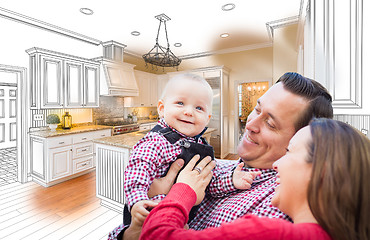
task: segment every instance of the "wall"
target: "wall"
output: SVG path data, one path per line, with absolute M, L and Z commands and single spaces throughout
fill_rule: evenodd
M 280 76 L 287 72 L 297 72 L 297 63 L 298 53 L 295 48 L 296 44 L 296 40 L 297 34 L 298 24 L 293 24 L 295 25 L 290 25 L 285 27 L 274 29 L 273 52 L 273 78 L 274 84 L 278 80 Z
M 0 64 L 24 67 L 29 69 L 29 61 L 28 54 L 24 51 L 33 47 L 37 47 L 86 58 L 94 58 L 102 55 L 102 47 L 91 44 L 58 34 L 53 33 L 38 28 L 23 24 L 0 17 L 1 34 L 0 55 Z

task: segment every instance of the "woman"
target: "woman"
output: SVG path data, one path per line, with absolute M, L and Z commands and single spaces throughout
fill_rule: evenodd
M 294 224 L 280 219 L 261 218 L 249 215 L 241 218 L 231 223 L 224 224 L 217 228 L 210 228 L 203 231 L 185 230 L 183 228 L 187 221 L 188 214 L 195 201 L 204 197 L 204 190 L 211 178 L 211 171 L 215 165 L 206 158 L 196 166 L 202 169 L 201 173 L 193 170 L 197 158 L 194 158 L 180 174 L 177 181 L 166 198 L 159 205 L 153 209 L 144 224 L 141 239 L 287 239 L 370 239 L 370 182 L 368 178 L 370 174 L 370 140 L 355 129 L 344 123 L 328 119 L 316 119 L 308 126 L 298 131 L 291 140 L 285 155 L 272 165 L 277 172 L 277 180 L 278 186 L 271 203 L 292 217 Z

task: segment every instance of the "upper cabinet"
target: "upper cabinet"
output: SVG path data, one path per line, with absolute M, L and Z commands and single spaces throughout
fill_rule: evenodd
M 60 53 L 38 48 L 33 48 L 26 51 L 30 56 L 30 96 L 31 103 L 30 105 L 32 109 L 55 108 L 68 108 L 99 107 L 99 63 L 94 61 Z
M 302 6 L 304 10 L 301 17 L 299 27 L 300 44 L 299 53 L 299 60 L 300 66 L 298 66 L 305 75 L 318 81 L 324 85 L 329 91 L 333 98 L 333 102 L 334 114 L 370 114 L 370 95 L 366 94 L 370 87 L 370 82 L 365 80 L 370 77 L 370 71 L 365 67 L 370 65 L 370 28 L 366 28 L 368 22 L 370 24 L 370 18 L 363 14 L 370 11 L 370 5 L 361 0 L 344 0 L 340 1 L 328 0 L 321 1 L 311 0 L 304 3 L 308 6 Z
M 154 74 L 149 73 L 135 70 L 134 72 L 138 84 L 139 92 L 139 96 L 133 98 L 133 107 L 157 107 L 158 99 L 158 76 Z

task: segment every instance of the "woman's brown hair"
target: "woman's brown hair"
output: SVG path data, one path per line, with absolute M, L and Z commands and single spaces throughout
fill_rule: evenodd
M 311 211 L 318 222 L 334 239 L 352 240 L 359 239 L 370 239 L 370 140 L 360 132 L 347 124 L 342 122 L 328 119 L 314 119 L 310 124 L 312 139 L 309 148 L 309 154 L 308 161 L 312 161 L 312 171 L 311 180 L 308 187 L 308 200 Z

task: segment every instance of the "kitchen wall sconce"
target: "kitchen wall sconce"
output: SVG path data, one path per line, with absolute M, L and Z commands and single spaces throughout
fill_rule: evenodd
M 166 21 L 172 20 L 169 17 L 164 14 L 161 14 L 154 17 L 156 18 L 160 21 L 155 46 L 147 53 L 142 56 L 146 64 L 146 67 L 148 67 L 148 63 L 152 65 L 152 69 L 154 70 L 153 65 L 163 67 L 163 71 L 164 71 L 164 67 L 174 67 L 178 68 L 178 66 L 181 62 L 181 59 L 180 59 L 174 55 L 170 49 L 170 45 L 168 39 L 167 31 L 166 26 Z M 162 22 L 163 22 L 165 30 L 166 37 L 167 43 L 167 48 L 164 47 L 159 45 L 158 40 L 159 35 Z

